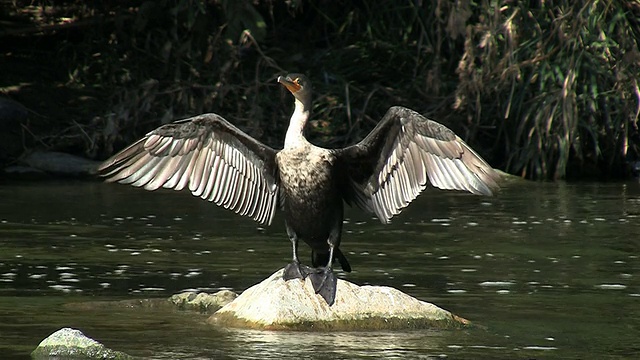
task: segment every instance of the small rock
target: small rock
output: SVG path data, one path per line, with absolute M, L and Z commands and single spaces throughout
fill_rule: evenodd
M 103 344 L 85 336 L 81 331 L 69 328 L 62 328 L 43 340 L 31 354 L 32 358 L 37 359 L 52 359 L 50 358 L 61 359 L 69 358 L 78 359 L 112 359 L 116 360 L 129 359 L 134 358 L 124 353 L 106 348 Z
M 315 294 L 310 279 L 284 281 L 282 278 L 283 270 L 281 269 L 262 282 L 248 289 L 232 302 L 224 306 L 209 318 L 209 323 L 224 326 L 276 330 L 281 329 L 312 330 L 374 330 L 432 328 L 459 328 L 469 326 L 470 322 L 432 304 L 418 300 L 394 288 L 381 286 L 359 286 L 344 280 L 338 279 L 335 303 L 330 307 L 321 296 Z
M 231 291 L 225 289 L 213 294 L 192 292 L 185 292 L 173 295 L 169 300 L 175 305 L 182 309 L 186 309 L 212 313 L 236 299 L 238 295 Z

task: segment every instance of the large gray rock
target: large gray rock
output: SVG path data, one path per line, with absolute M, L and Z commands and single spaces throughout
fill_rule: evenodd
M 117 360 L 132 359 L 134 358 L 124 353 L 112 350 L 107 348 L 102 344 L 92 339 L 87 337 L 79 330 L 68 328 L 62 328 L 52 334 L 41 342 L 31 355 L 35 359 L 112 359 Z
M 92 175 L 96 174 L 97 168 L 100 162 L 95 161 L 69 154 L 51 151 L 34 151 L 22 157 L 21 162 L 29 166 L 34 169 L 46 172 L 51 174 L 64 175 Z
M 330 307 L 319 295 L 315 294 L 310 279 L 284 281 L 282 278 L 283 270 L 281 269 L 262 282 L 246 290 L 233 301 L 220 309 L 209 318 L 209 323 L 225 326 L 263 329 L 332 330 L 364 330 L 430 328 L 458 328 L 468 326 L 468 321 L 436 306 L 419 300 L 390 287 L 376 286 L 359 286 L 344 280 L 338 279 L 335 303 Z
M 29 116 L 29 110 L 18 102 L 4 97 L 0 97 L 0 167 L 17 159 L 24 150 L 25 142 L 29 143 L 25 138 L 24 130 L 22 126 L 27 123 Z

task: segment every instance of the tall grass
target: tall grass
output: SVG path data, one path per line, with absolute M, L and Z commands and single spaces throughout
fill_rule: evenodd
M 638 157 L 637 124 L 640 102 L 638 79 L 640 72 L 640 54 L 638 50 L 640 3 L 633 1 L 559 1 L 555 2 L 509 2 L 502 5 L 486 3 L 479 5 L 485 10 L 476 23 L 468 28 L 464 52 L 458 67 L 459 79 L 456 108 L 466 110 L 477 126 L 495 126 L 494 149 L 503 152 L 506 170 L 530 178 L 555 179 L 584 174 L 590 168 L 601 174 L 618 175 L 625 171 L 627 159 Z

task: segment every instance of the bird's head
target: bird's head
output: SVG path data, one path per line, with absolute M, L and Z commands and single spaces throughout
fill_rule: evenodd
M 302 74 L 292 73 L 285 76 L 279 76 L 277 81 L 286 87 L 294 96 L 298 100 L 304 104 L 309 104 L 311 99 L 311 85 L 308 79 Z

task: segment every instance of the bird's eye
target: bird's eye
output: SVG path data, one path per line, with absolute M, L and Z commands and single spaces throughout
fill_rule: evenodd
M 295 84 L 300 85 L 301 85 L 299 81 L 301 79 L 299 78 L 295 78 L 294 81 Z

